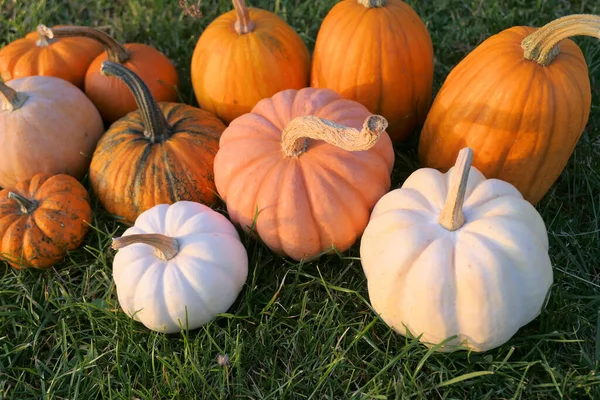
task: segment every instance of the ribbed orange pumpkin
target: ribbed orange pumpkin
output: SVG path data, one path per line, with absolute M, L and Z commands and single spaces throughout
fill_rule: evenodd
M 85 75 L 89 66 L 96 56 L 103 52 L 102 44 L 88 38 L 79 37 L 59 39 L 47 39 L 39 29 L 29 33 L 24 37 L 8 44 L 0 50 L 0 76 L 4 82 L 22 77 L 39 75 L 57 77 L 68 81 L 83 90 Z
M 46 37 L 53 38 L 88 37 L 102 43 L 106 51 L 98 55 L 92 62 L 87 70 L 85 78 L 85 92 L 99 110 L 102 117 L 107 123 L 111 123 L 137 109 L 136 100 L 126 85 L 116 78 L 103 76 L 100 71 L 102 63 L 107 60 L 122 64 L 136 73 L 148 86 L 153 97 L 158 101 L 175 102 L 177 98 L 177 90 L 179 83 L 178 73 L 174 65 L 163 53 L 151 46 L 140 43 L 130 43 L 122 45 L 106 33 L 93 28 L 82 26 L 67 26 L 53 29 L 42 28 Z
M 140 108 L 114 123 L 100 140 L 93 155 L 90 167 L 90 179 L 93 190 L 105 209 L 131 223 L 144 211 L 158 204 L 170 204 L 183 200 L 193 201 L 210 205 L 217 200 L 213 176 L 213 161 L 218 148 L 218 140 L 226 125 L 211 113 L 182 103 L 156 103 L 144 82 L 132 71 L 120 64 L 106 61 L 102 65 L 102 73 L 122 80 L 132 92 Z
M 542 199 L 562 172 L 587 123 L 591 106 L 591 90 L 585 58 L 577 45 L 566 37 L 577 35 L 598 36 L 600 31 L 600 17 L 592 15 L 573 15 L 558 19 L 539 29 L 528 27 L 513 27 L 487 39 L 458 64 L 450 73 L 436 97 L 422 131 L 420 139 L 419 154 L 422 165 L 446 171 L 452 166 L 461 148 L 470 147 L 474 153 L 473 165 L 488 178 L 497 178 L 511 183 L 534 205 Z
M 196 97 L 200 107 L 214 113 L 226 123 L 243 114 L 251 111 L 258 101 L 271 96 L 284 89 L 300 89 L 309 85 L 310 55 L 300 36 L 276 14 L 262 9 L 247 8 L 244 0 L 233 0 L 235 9 L 215 19 L 204 31 L 198 41 L 192 57 L 191 76 Z
M 404 141 L 425 119 L 431 102 L 434 64 L 433 46 L 427 28 L 413 9 L 401 0 L 346 0 L 338 3 L 333 7 L 323 21 L 317 36 L 314 50 L 311 77 L 311 87 L 333 89 L 346 98 L 357 101 L 367 107 L 370 112 L 384 116 L 389 122 L 388 132 L 393 141 Z
M 251 112 L 234 120 L 221 136 L 220 147 L 215 160 L 215 180 L 218 191 L 226 203 L 230 219 L 247 230 L 254 230 L 272 251 L 288 255 L 297 260 L 313 257 L 334 247 L 339 251 L 344 251 L 354 244 L 367 225 L 370 213 L 375 204 L 390 188 L 390 175 L 394 161 L 394 151 L 389 137 L 385 131 L 387 123 L 382 117 L 371 115 L 365 107 L 356 102 L 344 99 L 336 92 L 326 89 L 305 88 L 300 90 L 285 90 L 259 102 Z
M 40 173 L 29 180 L 19 182 L 13 190 L 0 190 L 0 260 L 4 260 L 17 269 L 24 267 L 49 268 L 65 257 L 67 252 L 79 247 L 88 231 L 93 217 L 87 190 L 74 178 L 66 174 L 52 175 Z

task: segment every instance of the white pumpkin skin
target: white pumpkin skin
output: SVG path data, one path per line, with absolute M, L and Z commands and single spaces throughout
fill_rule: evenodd
M 89 98 L 76 86 L 62 79 L 49 76 L 32 76 L 12 80 L 4 84 L 19 92 L 23 93 L 28 97 L 21 107 L 15 110 L 2 110 L 0 105 L 0 187 L 12 189 L 20 181 L 30 179 L 37 173 L 68 174 L 80 179 L 87 173 L 96 144 L 104 132 L 104 125 L 99 112 Z
M 219 313 L 227 311 L 235 301 L 246 280 L 248 271 L 248 260 L 246 251 L 234 226 L 222 215 L 200 203 L 181 201 L 172 205 L 160 204 L 142 213 L 136 220 L 134 226 L 126 230 L 123 236 L 156 233 L 176 238 L 179 244 L 179 253 L 166 262 L 157 256 L 153 247 L 146 244 L 133 244 L 118 250 L 113 263 L 113 275 L 120 305 L 126 314 L 143 323 L 147 328 L 164 333 L 180 332 L 182 328 L 195 329 L 209 322 Z
M 474 167 L 470 168 L 463 210 L 466 222 L 458 230 L 450 231 L 441 226 L 438 219 L 445 202 L 453 167 L 445 175 L 434 169 L 423 168 L 414 172 L 401 187 L 383 196 L 375 207 L 363 236 L 360 250 L 363 268 L 367 278 L 369 295 L 373 307 L 387 324 L 403 336 L 407 329 L 415 337 L 423 334 L 421 341 L 430 347 L 454 335 L 459 335 L 438 351 L 452 351 L 461 346 L 477 351 L 486 351 L 505 343 L 523 326 L 539 315 L 553 280 L 553 272 L 548 253 L 548 237 L 544 222 L 536 210 L 526 201 L 515 187 L 501 180 L 487 179 Z

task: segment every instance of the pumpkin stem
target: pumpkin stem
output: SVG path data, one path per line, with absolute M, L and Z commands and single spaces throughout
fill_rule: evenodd
M 37 29 L 38 33 L 48 39 L 66 37 L 86 37 L 95 40 L 104 46 L 107 53 L 108 60 L 117 63 L 125 63 L 130 59 L 130 55 L 126 48 L 124 47 L 108 34 L 104 32 L 94 28 L 83 26 L 70 26 L 53 28 L 51 29 L 44 25 L 39 25 Z
M 38 39 L 36 42 L 36 46 L 41 47 L 45 47 L 49 45 L 50 43 L 54 41 L 54 40 L 48 38 L 45 31 L 49 29 L 44 25 L 38 25 L 37 30 L 38 35 Z
M 362 151 L 367 150 L 374 146 L 380 136 L 388 126 L 388 122 L 384 117 L 377 115 L 370 115 L 365 121 L 361 130 L 345 126 L 329 120 L 314 116 L 305 116 L 297 117 L 287 124 L 282 133 L 282 147 L 286 156 L 299 156 L 307 150 L 307 139 L 321 140 L 347 151 Z
M 545 25 L 523 39 L 521 46 L 524 50 L 524 57 L 529 60 L 534 61 L 543 66 L 549 65 L 560 52 L 559 45 L 560 41 L 573 36 L 590 36 L 600 38 L 600 16 L 589 14 L 576 14 L 559 18 Z
M 254 30 L 255 26 L 254 22 L 250 18 L 249 11 L 247 6 L 244 0 L 232 0 L 234 7 L 237 14 L 237 18 L 234 26 L 237 33 L 240 35 L 246 34 L 251 32 Z
M 387 1 L 383 0 L 357 0 L 359 4 L 363 5 L 364 7 L 369 8 L 384 7 Z
M 158 143 L 167 139 L 171 136 L 172 129 L 165 117 L 159 106 L 153 97 L 148 87 L 141 78 L 132 71 L 121 64 L 109 61 L 104 61 L 101 66 L 101 73 L 106 76 L 114 76 L 123 81 L 133 94 L 138 107 L 143 119 L 145 128 L 144 135 L 153 143 Z
M 446 200 L 438 221 L 444 228 L 450 231 L 454 231 L 462 227 L 465 222 L 465 217 L 463 211 L 463 207 L 469 174 L 473 158 L 473 151 L 469 148 L 463 148 L 459 153 L 452 173 Z
M 1 81 L 0 82 L 0 111 L 14 111 L 22 107 L 23 105 L 29 97 L 26 93 L 18 92 Z
M 20 206 L 22 214 L 29 214 L 36 210 L 39 204 L 37 201 L 28 199 L 14 192 L 8 192 L 8 198 L 16 201 Z
M 179 251 L 179 244 L 176 238 L 174 238 L 160 234 L 131 234 L 133 235 L 124 236 L 117 238 L 113 238 L 111 247 L 116 250 L 120 249 L 133 244 L 143 244 L 152 246 L 154 248 L 156 256 L 164 261 L 167 261 L 175 257 Z

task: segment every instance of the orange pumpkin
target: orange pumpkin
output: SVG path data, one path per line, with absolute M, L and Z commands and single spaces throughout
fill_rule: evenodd
M 93 28 L 81 26 L 69 26 L 44 30 L 46 37 L 53 38 L 88 37 L 102 43 L 106 51 L 98 55 L 92 62 L 87 70 L 85 78 L 85 92 L 99 110 L 102 117 L 107 123 L 111 123 L 137 109 L 136 101 L 126 85 L 117 78 L 103 76 L 100 71 L 103 61 L 107 60 L 122 64 L 131 69 L 146 83 L 156 101 L 173 102 L 177 100 L 177 91 L 179 83 L 178 73 L 172 62 L 162 53 L 149 45 L 138 43 L 131 43 L 122 45 L 106 33 Z
M 577 35 L 597 36 L 600 31 L 600 16 L 586 15 L 573 15 L 558 19 L 539 29 L 528 27 L 513 27 L 488 38 L 468 55 L 451 71 L 435 99 L 421 134 L 419 148 L 420 161 L 425 166 L 447 171 L 453 164 L 461 148 L 470 147 L 474 153 L 473 165 L 488 178 L 497 178 L 513 184 L 529 202 L 535 205 L 540 201 L 560 175 L 575 147 L 587 123 L 591 106 L 591 90 L 585 58 L 577 45 L 566 37 Z
M 4 82 L 23 77 L 40 75 L 57 77 L 68 81 L 83 90 L 85 76 L 89 66 L 96 56 L 102 52 L 103 48 L 101 44 L 91 39 L 78 37 L 59 39 L 47 39 L 39 27 L 38 30 L 29 33 L 23 38 L 14 41 L 3 47 L 0 51 L 0 76 Z
M 247 8 L 244 0 L 233 0 L 235 9 L 217 18 L 204 30 L 197 43 L 192 57 L 191 74 L 194 91 L 200 107 L 213 113 L 227 123 L 239 116 L 250 111 L 260 99 L 269 97 L 284 89 L 300 89 L 309 85 L 310 55 L 306 46 L 299 35 L 276 14 L 262 9 Z
M 366 108 L 357 102 L 344 99 L 336 92 L 326 89 L 305 88 L 300 90 L 285 90 L 259 102 L 251 112 L 234 120 L 221 136 L 219 150 L 215 159 L 215 180 L 218 191 L 225 202 L 231 220 L 247 230 L 254 230 L 272 251 L 288 255 L 297 260 L 313 257 L 333 248 L 343 252 L 354 244 L 367 225 L 370 213 L 375 204 L 390 188 L 390 175 L 394 161 L 394 152 L 391 141 L 385 130 L 387 123 L 381 116 L 372 116 Z
M 218 140 L 225 126 L 219 119 L 209 112 L 181 103 L 156 103 L 144 82 L 132 71 L 121 64 L 105 61 L 102 65 L 102 73 L 122 80 L 132 92 L 140 108 L 114 123 L 100 140 L 93 155 L 90 167 L 90 179 L 92 187 L 101 203 L 107 211 L 121 217 L 132 224 L 140 213 L 158 204 L 170 204 L 183 200 L 193 201 L 210 205 L 217 200 L 213 176 L 213 160 L 218 148 Z
M 41 173 L 28 180 L 22 181 L 12 190 L 5 189 L 0 192 L 0 258 L 6 261 L 12 266 L 18 269 L 25 267 L 48 268 L 63 259 L 67 252 L 79 247 L 88 231 L 93 218 L 88 191 L 74 178 L 66 174 L 52 175 Z
M 318 33 L 314 50 L 311 77 L 311 87 L 327 88 L 337 91 L 346 98 L 360 102 L 371 112 L 385 117 L 389 122 L 388 132 L 393 141 L 401 141 L 407 139 L 417 126 L 423 125 L 431 102 L 434 64 L 433 46 L 427 28 L 413 9 L 401 0 L 346 0 L 338 3 L 332 8 L 323 21 Z

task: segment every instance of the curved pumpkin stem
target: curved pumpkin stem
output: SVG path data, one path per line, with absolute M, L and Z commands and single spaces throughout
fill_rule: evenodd
M 347 151 L 362 151 L 367 150 L 374 146 L 377 141 L 388 125 L 387 121 L 384 117 L 377 115 L 371 115 L 365 121 L 361 130 L 345 126 L 329 120 L 314 116 L 304 116 L 294 118 L 284 129 L 282 133 L 282 147 L 286 156 L 298 156 L 306 151 L 308 138 L 317 140 L 321 140 Z
M 29 97 L 27 94 L 15 91 L 15 90 L 4 83 L 0 81 L 0 111 L 14 111 L 22 107 L 23 105 Z
M 385 7 L 387 1 L 383 0 L 357 0 L 359 4 L 363 5 L 364 7 L 368 8 Z
M 559 18 L 545 25 L 523 39 L 521 45 L 524 50 L 524 57 L 529 60 L 534 61 L 543 66 L 549 65 L 560 52 L 559 45 L 560 41 L 573 36 L 588 36 L 600 38 L 600 16 L 589 14 L 577 14 Z
M 36 210 L 38 206 L 38 202 L 34 200 L 31 200 L 14 192 L 8 192 L 8 198 L 16 201 L 19 205 L 23 214 L 29 214 Z
M 97 29 L 83 26 L 70 26 L 54 28 L 51 29 L 44 25 L 39 25 L 37 30 L 39 34 L 47 39 L 67 37 L 86 37 L 95 40 L 104 46 L 107 53 L 108 60 L 117 63 L 125 63 L 130 59 L 130 55 L 126 48 L 124 47 L 108 34 Z
M 254 22 L 250 18 L 249 11 L 247 6 L 244 0 L 232 0 L 235 10 L 237 14 L 237 18 L 235 24 L 235 29 L 237 33 L 241 35 L 249 33 L 253 31 L 255 27 Z
M 106 76 L 115 76 L 126 84 L 133 94 L 144 122 L 144 134 L 152 143 L 162 142 L 170 137 L 172 129 L 165 117 L 162 111 L 153 97 L 150 90 L 143 80 L 132 71 L 121 64 L 109 61 L 103 61 L 101 68 L 101 73 Z
M 447 196 L 446 201 L 440 215 L 438 222 L 446 229 L 450 231 L 455 231 L 464 225 L 465 221 L 465 217 L 463 211 L 463 207 L 468 179 L 473 157 L 473 151 L 469 148 L 464 148 L 459 153 L 452 173 Z
M 160 234 L 131 234 L 133 235 L 124 236 L 117 238 L 113 238 L 112 245 L 111 247 L 116 250 L 134 244 L 145 244 L 154 247 L 155 253 L 156 256 L 164 261 L 167 261 L 175 257 L 179 251 L 179 244 L 177 239 Z

